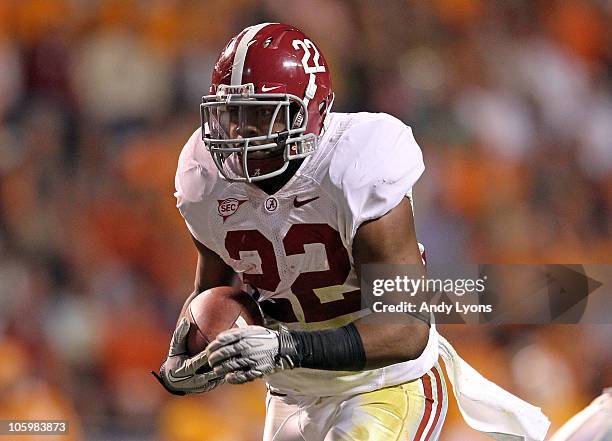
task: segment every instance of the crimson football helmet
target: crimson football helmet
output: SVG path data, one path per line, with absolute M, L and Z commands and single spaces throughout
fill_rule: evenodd
M 292 26 L 278 23 L 264 23 L 247 28 L 231 39 L 220 55 L 214 67 L 209 94 L 202 98 L 201 111 L 203 140 L 222 176 L 227 180 L 251 182 L 274 177 L 284 172 L 292 160 L 303 158 L 314 152 L 334 99 L 328 65 L 317 47 L 304 33 Z

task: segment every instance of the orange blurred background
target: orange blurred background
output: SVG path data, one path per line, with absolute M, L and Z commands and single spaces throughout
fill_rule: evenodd
M 194 285 L 195 251 L 174 204 L 173 177 L 180 148 L 199 124 L 198 102 L 207 91 L 213 63 L 225 42 L 245 26 L 265 21 L 291 22 L 315 40 L 331 65 L 338 111 L 384 111 L 410 124 L 424 152 L 427 170 L 414 192 L 419 240 L 425 244 L 430 262 L 601 263 L 612 262 L 612 8 L 611 2 L 443 0 L 421 1 L 311 0 L 299 3 L 274 0 L 147 0 L 3 0 L 0 4 L 0 361 L 0 419 L 70 419 L 71 440 L 250 441 L 261 439 L 264 411 L 262 382 L 236 387 L 226 385 L 208 395 L 185 398 L 169 397 L 148 373 L 163 360 L 178 311 Z M 555 428 L 612 383 L 610 344 L 612 325 L 587 325 L 496 327 L 454 325 L 442 330 L 464 358 L 489 378 L 545 410 Z M 462 422 L 452 401 L 443 441 L 482 439 Z

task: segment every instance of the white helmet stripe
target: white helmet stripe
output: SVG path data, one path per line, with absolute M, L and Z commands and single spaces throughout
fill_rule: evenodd
M 246 33 L 244 34 L 239 43 L 235 54 L 232 68 L 231 85 L 242 85 L 242 77 L 244 65 L 249 45 L 250 42 L 257 33 L 263 28 L 268 25 L 277 23 L 263 23 L 249 27 Z

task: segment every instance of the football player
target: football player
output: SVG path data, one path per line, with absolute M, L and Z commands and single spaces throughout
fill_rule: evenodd
M 256 298 L 268 321 L 282 326 L 254 326 L 222 332 L 205 351 L 189 359 L 184 342 L 190 325 L 183 316 L 173 336 L 169 356 L 160 369 L 159 379 L 169 391 L 180 395 L 208 391 L 224 382 L 238 384 L 264 377 L 268 385 L 267 414 L 263 440 L 438 440 L 447 410 L 447 390 L 437 361 L 440 336 L 426 318 L 404 314 L 382 323 L 370 320 L 369 310 L 362 305 L 359 282 L 363 264 L 374 263 L 412 264 L 419 274 L 424 274 L 421 252 L 416 238 L 410 192 L 424 170 L 422 155 L 409 127 L 390 115 L 379 113 L 331 113 L 334 96 L 328 65 L 318 46 L 301 31 L 287 24 L 265 23 L 246 28 L 228 42 L 215 63 L 209 95 L 203 97 L 201 108 L 202 124 L 188 140 L 180 155 L 175 181 L 177 204 L 198 250 L 195 290 L 186 302 L 181 316 L 192 298 L 209 288 L 231 284 L 237 274 L 244 289 Z M 204 373 L 199 369 L 209 363 L 212 369 Z

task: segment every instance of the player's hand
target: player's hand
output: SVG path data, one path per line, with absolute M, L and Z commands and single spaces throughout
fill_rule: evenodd
M 223 377 L 220 377 L 211 371 L 203 372 L 208 366 L 208 360 L 205 351 L 202 352 L 192 357 L 188 356 L 186 339 L 190 325 L 188 319 L 183 317 L 174 332 L 171 341 L 168 357 L 161 366 L 159 374 L 152 372 L 155 377 L 168 392 L 177 395 L 182 395 L 194 393 L 208 392 L 224 382 Z
M 279 332 L 259 326 L 249 326 L 244 328 L 230 329 L 219 334 L 215 340 L 209 344 L 205 351 L 208 356 L 208 360 L 216 375 L 225 379 L 228 383 L 237 384 L 248 382 L 280 370 L 296 367 L 294 361 L 297 355 L 296 349 L 293 341 L 287 330 L 281 327 Z

